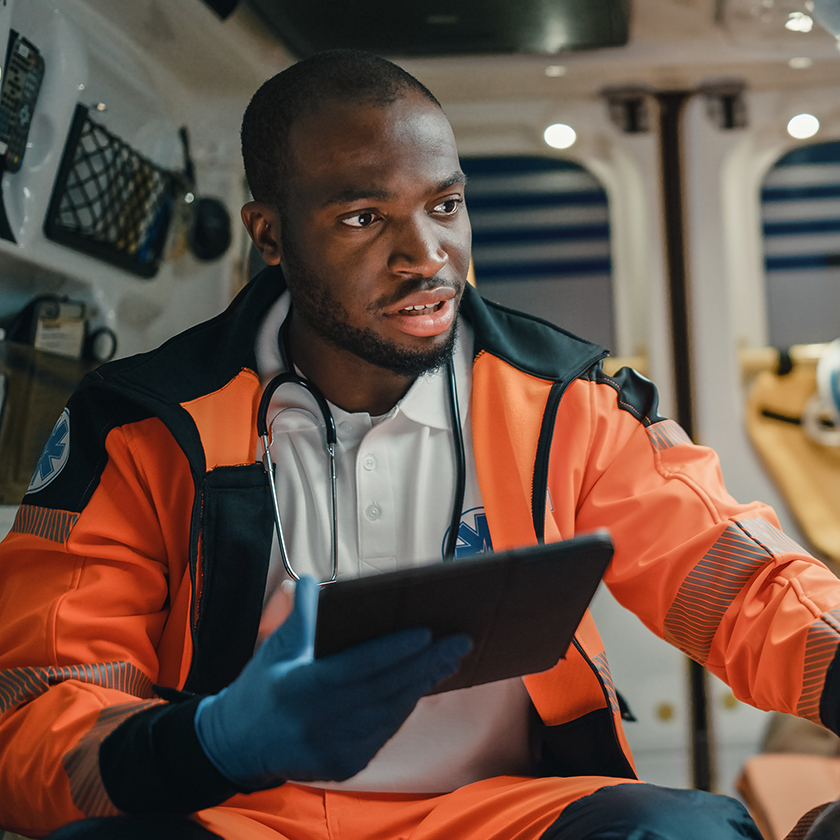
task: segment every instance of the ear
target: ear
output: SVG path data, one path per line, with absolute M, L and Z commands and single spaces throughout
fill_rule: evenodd
M 243 206 L 241 212 L 241 218 L 255 246 L 266 264 L 273 265 L 279 264 L 281 260 L 280 237 L 280 217 L 278 211 L 270 205 L 256 201 L 250 201 Z

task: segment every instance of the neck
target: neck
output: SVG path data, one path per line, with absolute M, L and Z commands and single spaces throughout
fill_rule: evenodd
M 289 344 L 293 362 L 307 378 L 319 388 L 329 402 L 348 412 L 364 412 L 377 416 L 387 413 L 408 391 L 416 377 L 406 377 L 372 364 L 349 352 L 336 347 L 313 331 L 293 310 L 289 327 Z

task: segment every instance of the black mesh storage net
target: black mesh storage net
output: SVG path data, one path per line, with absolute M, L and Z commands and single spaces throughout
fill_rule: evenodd
M 77 105 L 44 226 L 46 236 L 52 240 L 146 278 L 157 274 L 171 221 L 178 179 L 174 173 L 158 167 L 101 125 L 93 121 L 86 105 Z

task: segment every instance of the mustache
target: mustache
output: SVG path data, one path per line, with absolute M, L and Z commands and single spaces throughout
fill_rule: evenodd
M 454 290 L 457 296 L 465 284 L 435 275 L 428 278 L 408 279 L 399 284 L 395 289 L 383 295 L 368 307 L 369 311 L 373 311 L 383 308 L 392 307 L 410 295 L 418 292 L 429 291 L 442 288 L 448 288 Z

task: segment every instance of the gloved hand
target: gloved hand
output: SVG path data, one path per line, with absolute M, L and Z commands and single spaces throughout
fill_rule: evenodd
M 430 631 L 423 629 L 400 631 L 319 660 L 313 659 L 318 584 L 307 576 L 296 584 L 294 609 L 285 622 L 267 639 L 236 679 L 218 694 L 202 699 L 195 714 L 195 727 L 199 742 L 212 763 L 226 777 L 246 791 L 277 786 L 284 781 L 345 780 L 363 769 L 412 711 L 420 697 L 457 670 L 461 658 L 472 648 L 469 638 L 460 634 L 433 643 Z

